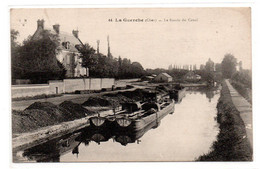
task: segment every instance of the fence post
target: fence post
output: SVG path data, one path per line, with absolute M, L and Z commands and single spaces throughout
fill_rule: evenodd
M 91 90 L 91 78 L 89 78 L 89 90 Z
M 104 78 L 101 78 L 100 83 L 100 91 L 102 88 L 102 79 Z

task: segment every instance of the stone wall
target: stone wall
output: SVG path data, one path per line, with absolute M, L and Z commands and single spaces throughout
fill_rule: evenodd
M 77 90 L 88 90 L 87 85 L 89 83 L 89 79 L 64 79 L 64 87 L 65 93 L 69 93 L 73 92 Z
M 111 84 L 114 85 L 115 85 L 115 79 L 109 78 L 102 78 L 101 81 L 101 88 L 111 88 Z
M 60 81 L 49 81 L 49 94 L 60 94 L 65 92 L 64 87 L 64 83 L 61 79 Z
M 12 90 L 11 94 L 12 98 L 25 97 L 30 97 L 38 95 L 46 94 L 47 96 L 50 92 L 49 88 L 50 89 L 48 84 L 34 85 L 36 84 L 28 84 L 24 85 L 12 85 Z
M 12 98 L 27 97 L 31 97 L 33 96 L 46 94 L 47 95 L 51 94 L 72 93 L 76 91 L 77 90 L 100 90 L 103 88 L 112 88 L 113 85 L 115 85 L 115 80 L 111 78 L 83 78 L 81 79 L 66 79 L 58 81 L 58 80 L 51 81 L 50 80 L 48 84 L 36 84 L 16 85 L 12 85 Z
M 101 79 L 97 78 L 94 78 L 90 79 L 89 85 L 90 83 L 89 89 L 92 90 L 97 90 L 101 89 L 101 83 L 102 83 Z

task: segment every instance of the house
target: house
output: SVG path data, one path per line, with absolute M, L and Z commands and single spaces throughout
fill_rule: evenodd
M 141 76 L 141 81 L 149 81 L 149 82 L 153 80 L 155 78 L 152 76 L 143 76 L 142 78 Z
M 153 81 L 156 82 L 171 82 L 172 80 L 172 78 L 169 74 L 165 73 L 161 73 L 155 77 Z
M 67 71 L 66 72 L 66 77 L 70 77 L 69 78 L 74 77 L 87 76 L 87 69 L 81 66 L 82 59 L 80 58 L 81 54 L 77 49 L 75 46 L 77 45 L 81 45 L 81 42 L 78 36 L 79 31 L 77 30 L 73 30 L 72 33 L 62 32 L 60 30 L 60 25 L 58 24 L 53 25 L 53 29 L 46 29 L 44 26 L 44 20 L 42 19 L 37 21 L 37 28 L 35 32 L 32 37 L 32 40 L 37 40 L 41 38 L 42 38 L 42 32 L 46 30 L 50 31 L 51 34 L 53 34 L 57 35 L 60 41 L 56 56 L 57 60 L 61 62 Z
M 188 73 L 184 75 L 183 79 L 187 81 L 196 81 L 201 80 L 201 76 L 197 74 L 194 73 L 196 72 L 190 71 Z

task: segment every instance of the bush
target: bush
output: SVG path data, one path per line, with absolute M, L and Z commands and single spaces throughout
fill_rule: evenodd
M 234 81 L 237 81 L 235 82 L 243 84 L 245 88 L 249 88 L 252 89 L 252 81 L 251 72 L 250 74 L 249 70 L 244 70 L 240 72 L 237 72 L 233 75 L 231 79 Z
M 231 80 L 231 85 L 237 90 L 239 94 L 243 96 L 246 100 L 252 104 L 252 97 L 251 93 L 248 92 L 247 84 L 246 86 L 245 84 L 235 81 Z

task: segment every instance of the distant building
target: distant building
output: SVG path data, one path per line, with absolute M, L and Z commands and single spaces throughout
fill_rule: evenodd
M 171 76 L 169 74 L 165 73 L 161 73 L 154 78 L 154 82 L 171 82 L 173 80 Z
M 75 77 L 86 76 L 87 72 L 86 68 L 82 67 L 81 64 L 82 60 L 80 57 L 81 53 L 77 50 L 76 45 L 80 45 L 81 43 L 78 36 L 79 31 L 77 30 L 73 30 L 72 33 L 61 32 L 60 29 L 60 25 L 57 24 L 53 25 L 53 29 L 46 29 L 44 26 L 44 20 L 38 20 L 37 23 L 37 29 L 33 35 L 31 40 L 38 40 L 42 38 L 42 32 L 46 30 L 49 30 L 51 34 L 53 34 L 57 35 L 60 40 L 60 44 L 58 48 L 60 51 L 56 56 L 57 60 L 59 60 L 64 66 L 67 71 L 66 72 L 66 77 Z
M 184 78 L 184 80 L 190 81 L 194 81 L 201 80 L 201 76 L 197 74 L 196 74 L 192 71 L 190 71 L 186 74 L 185 74 L 183 78 Z
M 140 78 L 142 79 L 140 80 L 145 81 L 149 81 L 149 82 L 153 80 L 155 78 L 152 76 L 144 76 Z
M 210 72 L 211 71 L 216 71 L 214 70 L 215 66 L 214 68 L 214 62 L 209 58 L 210 59 L 206 62 L 206 66 L 205 67 L 206 71 Z

